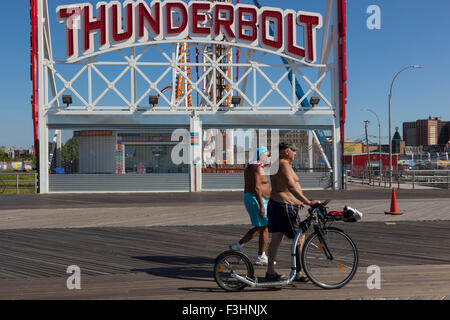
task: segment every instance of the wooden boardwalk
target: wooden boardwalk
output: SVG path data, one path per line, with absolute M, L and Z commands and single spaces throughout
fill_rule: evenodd
M 222 225 L 218 226 L 185 226 L 125 228 L 42 229 L 0 230 L 0 299 L 138 299 L 286 299 L 292 296 L 291 289 L 308 290 L 297 298 L 312 299 L 332 294 L 309 284 L 274 291 L 252 289 L 233 295 L 224 292 L 218 288 L 213 279 L 212 270 L 215 257 L 231 243 L 237 241 L 248 229 L 249 225 Z M 352 299 L 389 297 L 412 298 L 449 298 L 450 291 L 450 221 L 430 222 L 400 222 L 387 224 L 382 222 L 366 222 L 354 224 L 339 224 L 357 243 L 360 256 L 360 267 L 356 278 L 347 286 L 339 291 L 339 297 Z M 384 289 L 392 286 L 391 291 L 379 290 L 368 290 L 365 282 L 369 275 L 365 272 L 368 265 L 381 266 Z M 70 264 L 81 267 L 82 281 L 82 290 L 72 292 L 66 288 L 67 268 Z M 290 260 L 288 241 L 282 244 L 277 260 L 277 269 L 288 272 Z M 256 257 L 257 239 L 246 245 L 245 251 L 252 260 Z M 264 276 L 265 268 L 256 267 L 257 276 Z
M 86 208 L 136 207 L 146 207 L 151 206 L 182 207 L 186 205 L 211 205 L 237 203 L 243 203 L 243 192 L 222 191 L 220 192 L 180 193 L 112 193 L 56 194 L 20 195 L 0 195 L 0 210 L 29 209 Z M 321 190 L 305 191 L 305 194 L 312 199 L 351 200 L 382 200 L 380 199 L 391 200 L 391 189 L 383 189 L 365 186 L 357 186 L 347 190 Z M 401 189 L 396 191 L 397 199 L 417 200 L 418 199 L 450 199 L 450 191 L 446 189 L 438 190 L 409 190 Z

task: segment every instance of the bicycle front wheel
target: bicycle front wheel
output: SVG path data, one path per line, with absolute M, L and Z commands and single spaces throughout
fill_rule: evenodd
M 356 272 L 358 265 L 358 254 L 356 246 L 352 239 L 345 233 L 341 230 L 336 228 L 326 228 L 321 230 L 323 231 L 323 238 L 316 232 L 310 235 L 303 246 L 302 255 L 302 263 L 306 274 L 313 283 L 322 288 L 329 289 L 337 289 L 342 287 L 348 283 L 353 277 Z
M 251 262 L 246 255 L 236 251 L 231 250 L 224 252 L 217 257 L 214 268 L 214 275 L 216 283 L 223 289 L 227 291 L 239 291 L 244 289 L 248 285 L 231 276 L 234 274 L 236 274 L 244 278 L 253 278 L 254 274 L 254 270 L 253 266 Z

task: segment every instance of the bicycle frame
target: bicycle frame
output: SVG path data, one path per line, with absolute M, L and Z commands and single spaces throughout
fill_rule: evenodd
M 289 277 L 287 280 L 275 282 L 258 282 L 257 279 L 246 278 L 234 273 L 230 276 L 254 288 L 257 287 L 263 287 L 282 286 L 290 284 L 294 280 L 296 273 L 296 264 L 297 244 L 300 238 L 304 233 L 303 228 L 300 226 L 299 230 L 295 236 L 292 242 L 291 249 L 291 272 Z M 309 215 L 303 222 L 304 223 L 306 222 L 308 227 L 306 228 L 305 232 L 309 229 L 311 225 L 314 227 L 315 232 L 317 232 L 319 236 L 320 242 L 324 244 L 324 249 L 325 253 L 330 260 L 334 259 L 323 237 L 323 234 L 319 222 L 318 223 L 319 218 L 315 216 L 313 212 L 317 211 L 317 216 L 320 214 L 323 214 L 318 207 L 311 211 Z
M 350 219 L 353 213 L 328 213 L 327 206 L 329 199 L 322 203 L 315 203 L 309 210 L 309 216 L 301 222 L 297 232 L 292 240 L 291 249 L 291 271 L 288 279 L 281 281 L 265 281 L 259 282 L 252 264 L 247 256 L 241 252 L 231 250 L 221 253 L 216 259 L 214 267 L 214 277 L 217 284 L 226 291 L 239 291 L 247 286 L 255 288 L 284 286 L 293 282 L 297 273 L 297 263 L 301 264 L 307 277 L 316 285 L 325 289 L 337 289 L 347 284 L 352 279 L 356 272 L 358 267 L 358 254 L 356 245 L 352 239 L 342 230 L 328 224 L 337 221 L 354 222 L 359 219 Z M 333 270 L 322 269 L 327 267 L 322 266 L 323 262 L 330 266 L 338 267 L 336 275 L 345 275 L 341 282 L 328 282 L 333 280 L 324 280 L 323 276 L 327 274 L 332 274 L 331 278 L 334 278 Z M 299 256 L 298 244 L 300 239 L 305 235 L 312 225 L 315 231 L 307 238 Z M 228 258 L 237 259 L 237 265 L 245 264 L 246 269 L 245 274 L 241 271 L 238 272 L 234 270 L 233 263 L 227 261 Z M 353 257 L 341 259 L 340 254 L 344 247 L 352 253 Z M 334 238 L 333 233 L 345 242 L 341 245 L 334 241 L 327 241 Z M 349 272 L 344 273 L 340 272 L 346 265 Z M 226 267 L 230 272 L 222 273 Z M 319 270 L 318 274 L 311 270 Z M 345 253 L 344 258 L 350 253 Z M 230 281 L 230 278 L 238 281 Z M 336 243 L 337 247 L 332 246 Z M 317 264 L 320 266 L 316 269 Z M 330 234 L 332 238 L 328 238 Z
M 296 273 L 296 260 L 295 258 L 297 245 L 298 241 L 303 234 L 303 230 L 301 228 L 297 233 L 292 242 L 291 251 L 291 272 L 289 277 L 287 280 L 275 282 L 258 282 L 257 279 L 252 279 L 245 277 L 245 278 L 237 274 L 233 273 L 231 276 L 236 279 L 254 288 L 257 287 L 263 287 L 282 286 L 290 284 L 294 280 Z

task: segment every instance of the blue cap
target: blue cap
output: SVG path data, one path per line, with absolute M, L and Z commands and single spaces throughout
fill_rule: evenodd
M 257 160 L 260 156 L 261 155 L 265 153 L 268 152 L 268 149 L 264 146 L 259 146 L 261 147 L 257 148 L 256 153 Z

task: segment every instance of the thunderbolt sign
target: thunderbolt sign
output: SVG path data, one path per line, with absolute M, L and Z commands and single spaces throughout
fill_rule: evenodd
M 203 42 L 224 41 L 237 46 L 259 47 L 279 53 L 283 53 L 293 58 L 314 63 L 317 57 L 316 48 L 316 33 L 322 26 L 322 14 L 303 11 L 285 10 L 269 7 L 258 8 L 252 5 L 217 3 L 198 1 L 187 4 L 181 1 L 156 1 L 149 3 L 142 1 L 126 1 L 122 4 L 117 1 L 96 3 L 96 9 L 89 3 L 58 6 L 56 10 L 59 22 L 65 24 L 66 44 L 66 57 L 69 61 L 116 48 L 118 49 L 148 43 L 176 42 L 178 40 L 190 40 L 194 42 Z M 303 36 L 297 35 L 297 26 L 303 27 Z M 93 36 L 97 34 L 97 48 Z M 74 27 L 74 20 L 80 24 Z

